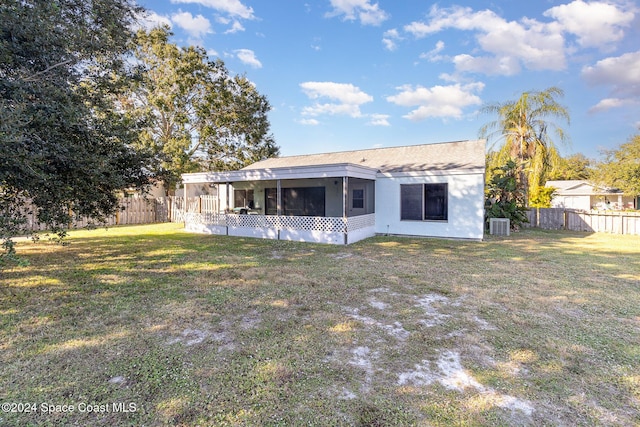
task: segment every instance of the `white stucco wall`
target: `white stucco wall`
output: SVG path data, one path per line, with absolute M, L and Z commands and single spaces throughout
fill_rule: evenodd
M 471 239 L 482 239 L 484 234 L 484 173 L 478 173 L 467 174 L 435 175 L 429 173 L 417 174 L 399 174 L 391 176 L 378 177 L 376 181 L 376 222 L 375 229 L 376 233 Z M 448 221 L 414 221 L 400 220 L 400 184 L 420 184 L 423 183 L 448 183 Z
M 591 209 L 591 199 L 589 195 L 573 195 L 571 196 L 553 196 L 551 203 L 551 207 L 556 208 L 563 208 L 584 210 L 587 211 Z
M 607 195 L 557 195 L 552 198 L 551 205 L 552 207 L 559 208 L 574 209 L 588 211 L 592 209 L 612 209 L 616 210 L 627 209 L 635 209 L 634 198 L 629 196 L 625 196 L 621 194 L 609 194 Z M 607 206 L 605 200 L 607 200 L 611 203 Z

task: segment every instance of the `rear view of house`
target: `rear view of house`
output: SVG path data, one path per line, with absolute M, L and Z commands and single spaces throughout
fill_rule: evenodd
M 378 234 L 384 234 L 474 239 L 483 239 L 484 205 L 485 140 L 470 140 L 453 142 L 273 158 L 260 161 L 237 171 L 186 174 L 182 177 L 186 196 L 207 195 L 212 202 L 210 207 L 185 214 L 185 226 L 189 231 L 251 237 L 342 244 L 347 244 Z
M 556 181 L 547 181 L 545 186 L 555 188 L 551 203 L 552 207 L 559 208 L 575 209 L 584 211 L 595 210 L 615 210 L 632 209 L 636 208 L 637 200 L 633 197 L 624 195 L 622 191 L 613 188 L 599 187 L 597 185 L 586 180 L 558 180 Z

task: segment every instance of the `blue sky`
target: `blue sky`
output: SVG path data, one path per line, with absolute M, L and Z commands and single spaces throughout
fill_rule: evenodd
M 477 138 L 480 127 L 494 118 L 477 114 L 481 105 L 515 99 L 523 92 L 557 86 L 566 92 L 560 102 L 570 110 L 571 124 L 557 122 L 570 135 L 570 145 L 558 145 L 563 155 L 579 152 L 596 159 L 601 149 L 613 149 L 640 130 L 640 6 L 631 0 L 574 1 L 564 0 L 521 1 L 517 0 L 433 2 L 410 0 L 138 0 L 148 11 L 144 25 L 169 24 L 175 35 L 172 41 L 181 46 L 192 44 L 204 47 L 210 54 L 221 58 L 232 73 L 246 75 L 274 107 L 269 116 L 273 133 L 282 155 L 291 155 L 460 140 Z

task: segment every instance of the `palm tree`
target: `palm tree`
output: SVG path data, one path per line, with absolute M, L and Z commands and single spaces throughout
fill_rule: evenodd
M 524 199 L 529 201 L 529 196 L 537 193 L 551 167 L 559 157 L 556 147 L 551 137 L 551 133 L 555 134 L 563 144 L 569 140 L 564 131 L 548 119 L 558 118 L 566 120 L 568 125 L 570 119 L 568 110 L 556 101 L 555 97 L 560 97 L 564 95 L 563 91 L 556 87 L 551 87 L 543 91 L 535 91 L 525 92 L 515 101 L 487 105 L 482 108 L 483 113 L 497 115 L 498 119 L 483 126 L 480 131 L 481 137 L 489 138 L 497 134 L 504 142 L 497 155 L 492 157 L 502 165 L 509 159 L 517 159 L 519 170 L 518 178 L 529 195 Z

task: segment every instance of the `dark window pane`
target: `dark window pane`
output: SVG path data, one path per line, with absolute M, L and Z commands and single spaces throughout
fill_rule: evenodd
M 423 184 L 409 184 L 407 185 L 401 185 L 401 220 L 422 220 L 422 202 Z
M 234 193 L 234 207 L 242 207 L 246 206 L 245 202 L 246 198 L 246 190 L 235 190 Z
M 307 187 L 305 188 L 282 188 L 282 203 L 283 215 L 296 216 L 325 216 L 325 187 Z
M 309 188 L 304 188 L 304 211 L 303 215 L 310 216 L 318 216 L 325 217 L 325 187 L 311 187 Z
M 254 200 L 253 197 L 253 189 L 247 190 L 234 190 L 234 207 L 248 207 L 253 209 Z
M 267 215 L 277 215 L 277 188 L 266 188 L 265 191 L 265 209 Z
M 284 214 L 289 215 L 295 216 L 304 215 L 304 192 L 300 189 L 286 188 L 282 190 L 282 199 Z
M 447 184 L 425 184 L 425 220 L 447 220 L 448 215 L 447 208 L 447 199 L 448 197 Z
M 357 209 L 365 208 L 364 207 L 364 190 L 362 189 L 354 189 L 352 192 L 352 208 Z

